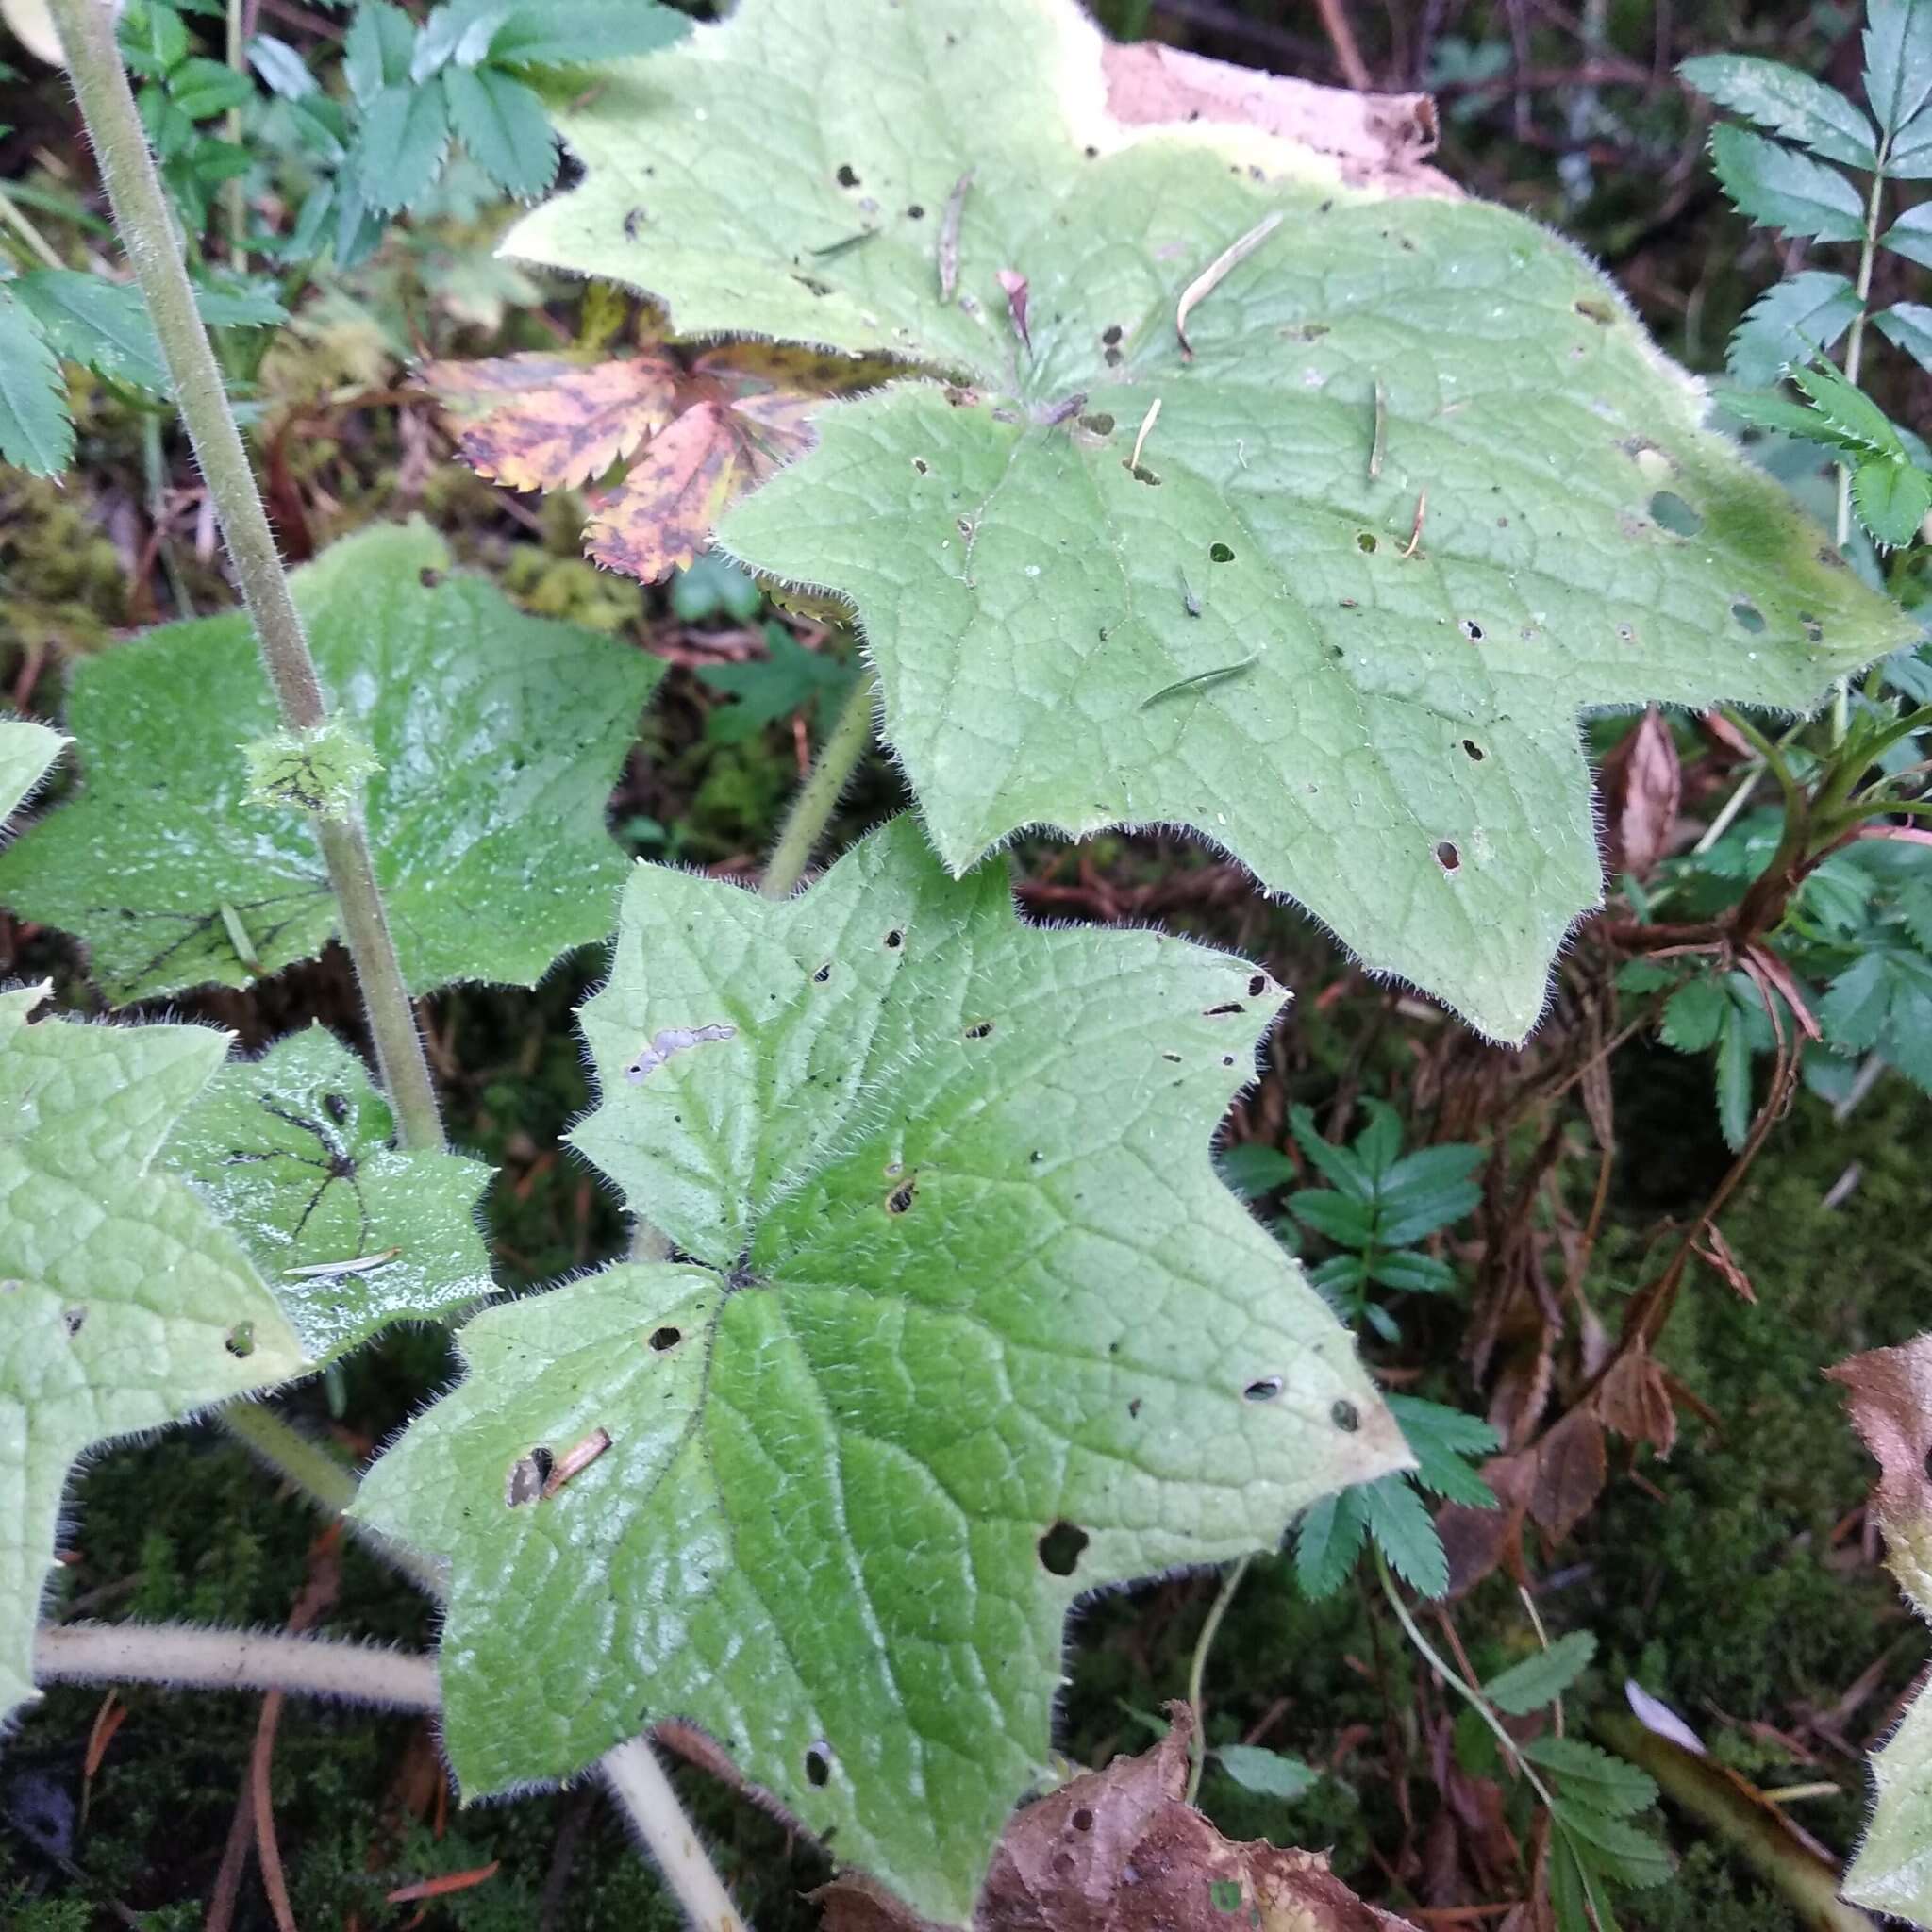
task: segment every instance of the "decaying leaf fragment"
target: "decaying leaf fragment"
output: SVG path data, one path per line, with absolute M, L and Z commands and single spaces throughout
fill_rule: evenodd
M 1183 1800 L 1191 1722 L 1186 1704 L 1168 1705 L 1171 1729 L 1152 1750 L 1080 1776 L 1016 1814 L 999 1842 L 973 1919 L 974 1932 L 1415 1932 L 1409 1922 L 1364 1903 L 1333 1874 L 1321 1853 L 1231 1841 Z M 932 1932 L 932 1927 L 873 1880 L 847 1875 L 820 1890 L 826 1932 Z
M 458 451 L 479 474 L 519 491 L 568 490 L 593 482 L 619 462 L 632 459 L 622 480 L 592 497 L 586 553 L 605 567 L 650 582 L 691 561 L 709 544 L 712 527 L 728 504 L 810 446 L 809 416 L 826 399 L 874 387 L 897 370 L 888 360 L 747 342 L 684 354 L 663 341 L 646 341 L 633 353 L 592 363 L 545 352 L 425 365 L 417 376 L 458 423 Z
M 1932 1483 L 1926 1462 L 1932 1452 L 1932 1332 L 1900 1347 L 1874 1350 L 1854 1357 L 1825 1372 L 1848 1391 L 1851 1420 L 1881 1468 L 1873 1508 L 1887 1543 L 1889 1564 L 1905 1593 L 1922 1615 L 1932 1621 Z M 1869 1829 L 1844 1883 L 1845 1897 L 1924 1926 L 1932 1923 L 1932 1701 L 1922 1691 L 1890 1739 L 1871 1761 L 1875 1793 Z

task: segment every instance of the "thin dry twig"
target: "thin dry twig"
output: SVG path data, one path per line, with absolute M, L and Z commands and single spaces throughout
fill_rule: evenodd
M 1191 360 L 1194 353 L 1187 333 L 1187 322 L 1194 308 L 1224 280 L 1232 270 L 1257 250 L 1280 225 L 1285 213 L 1277 209 L 1231 243 L 1191 282 L 1179 297 L 1175 318 L 1175 330 L 1184 359 Z

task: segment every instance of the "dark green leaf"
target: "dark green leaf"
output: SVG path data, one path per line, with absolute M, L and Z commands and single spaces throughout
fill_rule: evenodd
M 343 43 L 343 69 L 354 101 L 366 110 L 385 89 L 408 83 L 416 29 L 409 18 L 388 0 L 363 0 Z
M 1572 1738 L 1548 1735 L 1529 1740 L 1518 1747 L 1529 1761 L 1558 1775 L 1565 1804 L 1572 1809 L 1586 1808 L 1615 1818 L 1641 1811 L 1657 1801 L 1657 1784 L 1641 1770 L 1585 1741 Z
M 1582 1856 L 1582 1848 L 1558 1825 L 1553 1834 L 1549 1863 L 1551 1902 L 1558 1932 L 1620 1932 L 1604 1882 Z
M 1571 1840 L 1580 1861 L 1622 1885 L 1644 1890 L 1668 1881 L 1674 1872 L 1669 1854 L 1660 1842 L 1620 1817 L 1607 1815 L 1588 1806 L 1558 1797 L 1552 1815 Z
M 1368 1246 L 1374 1234 L 1374 1212 L 1370 1207 L 1333 1191 L 1300 1191 L 1289 1196 L 1286 1205 L 1290 1212 L 1306 1226 L 1344 1246 L 1359 1248 Z
M 1403 1133 L 1402 1118 L 1396 1109 L 1384 1101 L 1372 1098 L 1363 1103 L 1369 1123 L 1354 1141 L 1354 1152 L 1373 1182 L 1382 1183 L 1399 1156 Z
M 1484 1150 L 1473 1144 L 1452 1144 L 1423 1149 L 1407 1157 L 1390 1169 L 1378 1187 L 1376 1204 L 1380 1213 L 1379 1239 L 1390 1246 L 1406 1246 L 1468 1215 L 1481 1200 L 1481 1188 L 1468 1176 L 1484 1158 Z
M 41 475 L 58 475 L 72 459 L 74 441 L 59 362 L 34 318 L 0 285 L 0 459 Z
M 199 57 L 185 60 L 169 77 L 169 90 L 176 105 L 195 122 L 210 119 L 244 106 L 256 98 L 256 90 L 245 75 L 240 74 L 221 62 Z
M 1469 1458 L 1493 1453 L 1501 1444 L 1496 1432 L 1483 1419 L 1420 1398 L 1393 1395 L 1386 1398 L 1418 1463 L 1412 1478 L 1434 1494 L 1475 1507 L 1494 1507 L 1495 1497 L 1487 1485 L 1469 1465 Z
M 1770 387 L 1793 364 L 1807 362 L 1834 346 L 1859 311 L 1859 301 L 1854 284 L 1841 274 L 1812 270 L 1790 275 L 1774 285 L 1752 306 L 1731 338 L 1726 364 L 1732 378 L 1749 387 Z
M 1243 1200 L 1253 1201 L 1296 1179 L 1294 1164 L 1278 1149 L 1257 1142 L 1248 1142 L 1222 1150 L 1217 1156 L 1217 1166 L 1226 1186 Z
M 1882 133 L 1905 129 L 1932 97 L 1932 5 L 1926 0 L 1868 0 L 1864 45 L 1865 63 L 1864 89 Z
M 689 31 L 690 21 L 670 8 L 641 0 L 575 0 L 566 8 L 546 0 L 525 0 L 511 8 L 490 41 L 487 58 L 495 64 L 510 67 L 591 63 L 649 52 L 668 44 Z
M 101 275 L 63 270 L 41 270 L 9 284 L 12 294 L 34 315 L 46 340 L 59 355 L 112 379 L 157 393 L 168 389 L 168 376 L 146 307 L 139 288 L 108 280 Z
M 1366 1519 L 1354 1489 L 1318 1501 L 1304 1513 L 1295 1531 L 1294 1567 L 1298 1585 L 1306 1598 L 1315 1601 L 1334 1594 L 1351 1574 L 1367 1532 Z
M 1704 1051 L 1716 1043 L 1731 1002 L 1723 983 L 1702 976 L 1684 985 L 1665 1003 L 1659 1032 L 1664 1043 L 1680 1052 L 1690 1053 Z
M 1819 157 L 1868 170 L 1875 166 L 1875 138 L 1868 116 L 1838 90 L 1784 64 L 1753 57 L 1717 54 L 1685 60 L 1677 70 L 1684 79 L 1722 106 L 1736 111 L 1773 132 L 1805 145 Z
M 470 69 L 453 65 L 442 77 L 454 129 L 475 161 L 508 194 L 527 201 L 546 192 L 557 174 L 558 146 L 541 100 L 530 89 L 503 72 L 488 67 Z
M 420 86 L 408 81 L 385 89 L 367 108 L 355 158 L 357 185 L 370 208 L 387 214 L 408 207 L 431 188 L 442 165 L 450 137 L 445 92 L 440 78 Z
M 142 87 L 137 98 L 138 111 L 157 158 L 164 163 L 187 154 L 197 141 L 197 131 L 192 121 L 162 88 L 156 84 Z
M 1821 360 L 1792 368 L 1790 380 L 1803 391 L 1832 428 L 1850 441 L 1877 455 L 1895 456 L 1904 453 L 1899 432 L 1886 414 L 1863 391 L 1849 381 L 1835 365 Z
M 1779 394 L 1763 395 L 1726 389 L 1720 391 L 1718 400 L 1723 410 L 1740 424 L 1828 447 L 1863 454 L 1863 446 L 1834 429 L 1831 424 L 1816 410 L 1803 407 Z
M 1419 1491 L 1405 1474 L 1391 1474 L 1349 1491 L 1358 1497 L 1369 1532 L 1395 1572 L 1423 1596 L 1438 1599 L 1447 1593 L 1450 1579 L 1446 1554 Z
M 1719 1035 L 1715 1072 L 1716 1096 L 1721 1130 L 1727 1144 L 1735 1151 L 1740 1151 L 1749 1133 L 1753 1112 L 1752 1041 L 1748 1017 L 1735 999 L 1728 1000 Z
M 763 604 L 763 593 L 752 575 L 717 552 L 708 552 L 675 574 L 668 588 L 673 611 L 683 623 L 693 624 L 723 616 L 741 625 L 756 620 Z
M 828 708 L 840 703 L 857 675 L 855 669 L 830 655 L 806 650 L 783 625 L 769 624 L 763 628 L 769 656 L 763 659 L 699 667 L 697 675 L 706 685 L 738 701 L 713 709 L 707 723 L 707 736 L 716 742 L 741 742 L 774 724 L 819 704 Z
M 1307 1107 L 1298 1105 L 1291 1108 L 1290 1123 L 1293 1139 L 1323 1177 L 1350 1198 L 1367 1202 L 1374 1194 L 1374 1183 L 1362 1160 L 1351 1150 L 1334 1145 L 1323 1138 Z
M 1547 1707 L 1562 1695 L 1592 1660 L 1596 1648 L 1596 1638 L 1589 1631 L 1574 1631 L 1563 1636 L 1500 1673 L 1482 1686 L 1485 1698 L 1498 1709 L 1509 1715 L 1524 1716 Z
M 1854 186 L 1834 168 L 1749 131 L 1727 125 L 1714 130 L 1710 144 L 1715 171 L 1735 206 L 1757 225 L 1775 228 L 1795 239 L 1813 238 L 1828 241 L 1857 241 L 1863 235 L 1865 205 Z
M 1449 1293 L 1455 1291 L 1457 1282 L 1454 1271 L 1447 1263 L 1429 1256 L 1407 1250 L 1379 1254 L 1368 1271 L 1370 1279 L 1397 1291 L 1433 1293 Z

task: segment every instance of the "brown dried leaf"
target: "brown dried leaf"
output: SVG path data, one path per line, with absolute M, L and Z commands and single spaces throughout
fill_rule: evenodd
M 1437 1513 L 1435 1525 L 1444 1546 L 1450 1568 L 1449 1598 L 1458 1598 L 1502 1566 L 1520 1582 L 1526 1577 L 1521 1545 L 1536 1473 L 1535 1452 L 1524 1451 L 1491 1458 L 1478 1472 L 1499 1501 L 1495 1509 L 1446 1503 Z
M 1556 1541 L 1565 1537 L 1595 1504 L 1607 1478 L 1607 1458 L 1603 1425 L 1589 1409 L 1577 1409 L 1565 1416 L 1542 1440 L 1537 1452 L 1536 1474 L 1528 1503 L 1530 1517 Z
M 1755 1305 L 1757 1299 L 1748 1275 L 1735 1253 L 1717 1227 L 1712 1225 L 1706 1228 L 1704 1243 L 1695 1251 L 1745 1303 Z
M 672 414 L 678 370 L 666 355 L 654 351 L 592 364 L 575 363 L 548 354 L 521 355 L 473 362 L 432 362 L 417 377 L 453 413 L 471 417 L 458 435 L 458 451 L 478 473 L 520 491 L 573 488 L 589 481 L 641 446 Z
M 1604 1424 L 1632 1441 L 1649 1441 L 1666 1457 L 1674 1447 L 1676 1430 L 1675 1408 L 1664 1374 L 1647 1352 L 1639 1349 L 1624 1356 L 1612 1365 L 1596 1394 L 1596 1409 Z
M 1881 1468 L 1874 1497 L 1874 1514 L 1887 1541 L 1889 1562 L 1902 1588 L 1923 1615 L 1932 1619 L 1932 1476 L 1928 1476 L 1927 1459 L 1932 1454 L 1932 1332 L 1898 1347 L 1874 1350 L 1855 1356 L 1824 1372 L 1847 1390 L 1852 1423 Z
M 1462 191 L 1445 175 L 1424 163 L 1437 145 L 1439 131 L 1434 102 L 1425 94 L 1360 94 L 1216 61 L 1151 42 L 1107 45 L 1102 55 L 1109 114 L 1128 125 L 1203 122 L 1245 125 L 1331 157 L 1347 185 L 1374 187 L 1391 196 L 1419 195 L 1458 199 Z
M 1183 1704 L 1167 1707 L 1173 1728 L 1153 1750 L 1084 1775 L 1015 1814 L 997 1849 L 974 1920 L 974 1932 L 1415 1932 L 1409 1923 L 1367 1905 L 1333 1875 L 1323 1854 L 1280 1849 L 1265 1842 L 1233 1844 L 1179 1797 L 1187 1778 L 1190 1713 Z M 824 1932 L 935 1932 L 874 1882 L 862 1877 L 840 1877 L 814 1895 L 824 1906 Z
M 1674 740 L 1657 706 L 1651 706 L 1640 723 L 1604 759 L 1598 785 L 1604 807 L 1607 872 L 1645 878 L 1670 848 L 1681 803 L 1682 773 Z

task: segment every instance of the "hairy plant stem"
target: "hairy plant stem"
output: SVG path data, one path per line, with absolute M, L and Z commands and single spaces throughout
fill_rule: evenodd
M 34 1673 L 38 1681 L 138 1681 L 209 1690 L 279 1690 L 408 1710 L 433 1711 L 441 1705 L 434 1660 L 368 1643 L 327 1641 L 279 1633 L 246 1632 L 172 1624 L 103 1624 L 84 1623 L 39 1628 L 34 1639 Z
M 1204 1621 L 1191 1659 L 1188 1685 L 1188 1701 L 1194 1721 L 1190 1744 L 1190 1766 L 1184 1792 L 1185 1803 L 1193 1805 L 1197 1797 L 1207 1757 L 1203 1698 L 1206 1664 L 1224 1615 L 1253 1558 L 1245 1554 L 1230 1564 L 1222 1578 L 1220 1589 Z
M 846 785 L 874 738 L 876 675 L 869 667 L 862 672 L 823 746 L 808 776 L 789 811 L 759 889 L 765 898 L 786 899 L 800 881 Z
M 170 211 L 118 50 L 111 9 L 95 0 L 51 0 L 52 10 L 89 137 L 97 154 L 119 234 L 146 299 L 185 425 L 208 488 L 285 727 L 299 734 L 321 727 L 327 716 L 324 694 L 209 339 L 197 311 Z M 382 905 L 359 813 L 342 821 L 317 820 L 316 829 L 367 1014 L 380 1076 L 395 1110 L 402 1141 L 412 1148 L 440 1148 L 445 1144 L 433 1085 Z
M 616 1746 L 598 1760 L 597 1769 L 675 1897 L 701 1932 L 751 1932 L 747 1922 L 739 1914 L 667 1776 L 645 1740 L 638 1737 Z M 242 1441 L 332 1520 L 346 1516 L 358 1489 L 356 1477 L 268 1407 L 245 1401 L 220 1411 L 223 1422 Z M 373 1547 L 438 1602 L 445 1596 L 445 1580 L 438 1564 L 378 1536 L 370 1540 Z M 136 1625 L 121 1632 L 137 1644 L 149 1634 Z M 306 1685 L 290 1678 L 278 1687 L 301 1690 Z M 168 1678 L 179 1674 L 158 1668 L 153 1674 Z M 231 1642 L 229 1633 L 207 1633 Z

